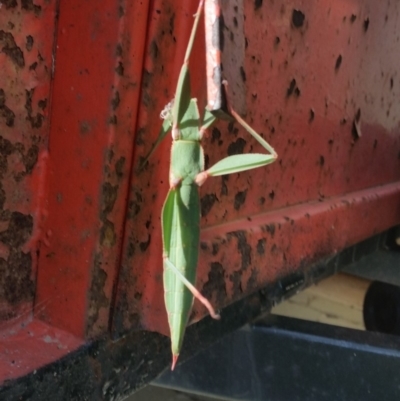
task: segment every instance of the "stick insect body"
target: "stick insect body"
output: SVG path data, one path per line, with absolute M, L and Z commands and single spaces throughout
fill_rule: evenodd
M 213 318 L 219 319 L 219 316 L 207 299 L 203 297 L 195 287 L 196 273 L 200 235 L 200 203 L 198 186 L 202 185 L 209 176 L 217 176 L 240 172 L 269 164 L 277 160 L 277 155 L 273 148 L 259 135 L 228 105 L 231 116 L 249 132 L 269 153 L 265 154 L 241 154 L 226 157 L 204 172 L 204 158 L 203 149 L 200 143 L 205 131 L 216 119 L 207 108 L 201 123 L 196 99 L 191 98 L 188 63 L 203 6 L 204 0 L 200 0 L 182 68 L 179 77 L 174 101 L 160 115 L 165 119 L 158 138 L 145 160 L 144 164 L 158 145 L 170 130 L 172 131 L 172 144 L 169 181 L 170 188 L 162 210 L 162 229 L 165 303 L 168 316 L 171 337 L 172 359 L 172 371 L 175 367 L 182 345 L 183 339 L 194 297 L 206 307 Z

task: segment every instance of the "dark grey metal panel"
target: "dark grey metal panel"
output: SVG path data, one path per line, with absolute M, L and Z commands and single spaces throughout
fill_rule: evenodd
M 232 400 L 293 401 L 374 401 L 378 400 L 395 401 L 400 399 L 400 350 L 400 338 L 381 334 L 347 329 L 280 317 L 271 317 L 269 321 L 253 327 L 246 327 L 224 338 L 212 347 L 178 367 L 174 373 L 167 372 L 157 380 L 154 384 L 191 392 L 221 397 Z

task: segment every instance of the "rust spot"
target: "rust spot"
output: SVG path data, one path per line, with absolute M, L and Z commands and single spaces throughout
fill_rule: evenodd
M 273 237 L 275 233 L 276 229 L 275 224 L 271 223 L 265 226 L 265 231 L 270 233 L 271 235 L 271 237 Z
M 200 242 L 200 249 L 204 251 L 207 251 L 208 249 L 208 244 L 205 242 Z
M 16 65 L 20 68 L 23 68 L 25 65 L 24 56 L 22 50 L 17 46 L 12 34 L 3 30 L 0 30 L 0 43 L 1 51 L 7 55 L 13 62 Z
M 249 292 L 253 292 L 257 287 L 258 283 L 257 276 L 258 278 L 258 273 L 257 269 L 252 269 L 250 278 L 249 279 L 247 283 L 247 291 Z
M 126 158 L 121 156 L 115 164 L 115 171 L 116 173 L 118 178 L 120 178 L 123 176 L 125 163 L 126 162 Z
M 26 171 L 27 174 L 30 174 L 33 170 L 33 169 L 37 162 L 39 153 L 39 149 L 37 145 L 33 144 L 28 150 L 28 151 L 25 156 L 23 154 L 23 161 Z
M 258 240 L 256 248 L 259 255 L 263 255 L 265 252 L 266 239 L 264 238 L 262 238 Z
M 113 223 L 107 219 L 103 220 L 102 225 L 100 231 L 100 241 L 101 245 L 108 247 L 112 247 L 116 244 L 117 238 L 115 231 L 114 223 Z
M 26 38 L 26 49 L 27 51 L 31 51 L 33 47 L 34 40 L 32 36 L 30 35 L 29 34 Z
M 260 8 L 261 8 L 263 4 L 263 0 L 255 0 L 254 3 L 254 10 L 256 11 Z
M 23 144 L 18 142 L 14 145 L 8 140 L 0 136 L 0 176 L 2 176 L 7 172 L 8 168 L 7 156 L 11 155 L 12 153 L 16 152 L 20 154 L 25 167 L 25 172 L 21 172 L 14 175 L 14 178 L 19 181 L 24 175 L 31 173 L 38 159 L 39 148 L 36 144 L 32 145 L 25 154 L 25 148 Z
M 85 120 L 80 123 L 80 132 L 83 136 L 84 135 L 90 132 L 92 128 L 90 123 L 89 122 Z
M 212 255 L 214 256 L 218 254 L 219 250 L 219 244 L 217 243 L 212 243 Z
M 42 99 L 44 100 L 39 100 L 38 105 L 39 108 L 43 110 L 45 110 L 47 106 L 47 99 Z
M 0 241 L 9 246 L 13 248 L 17 248 L 22 246 L 30 237 L 32 233 L 33 223 L 33 219 L 31 215 L 25 215 L 19 212 L 12 212 L 9 223 L 8 229 L 0 233 Z
M 33 2 L 33 0 L 21 0 L 21 5 L 22 9 L 33 12 L 37 15 L 40 14 L 41 10 L 41 6 L 35 5 Z
M 8 9 L 14 8 L 18 6 L 17 0 L 2 0 L 2 4 L 5 5 L 5 8 Z
M 235 210 L 239 210 L 240 208 L 245 202 L 247 194 L 247 190 L 243 191 L 238 192 L 235 196 L 234 203 L 234 208 Z
M 141 204 L 143 201 L 143 199 L 140 192 L 139 191 L 135 191 L 135 200 L 131 200 L 129 203 L 129 211 L 128 216 L 129 218 L 133 218 L 140 212 L 141 208 Z
M 247 270 L 248 267 L 251 263 L 251 250 L 252 252 L 251 246 L 247 243 L 246 232 L 244 231 L 236 231 L 227 234 L 228 240 L 230 236 L 231 237 L 235 237 L 237 240 L 237 248 L 239 252 L 241 255 L 241 266 L 240 270 L 243 271 Z
M 132 258 L 134 256 L 135 252 L 135 245 L 131 242 L 130 241 L 127 248 L 127 252 L 128 258 Z
M 218 200 L 215 194 L 207 194 L 201 198 L 201 216 L 204 217 L 208 214 L 216 201 Z
M 120 96 L 118 91 L 116 91 L 114 97 L 111 102 L 112 108 L 115 111 L 118 107 L 120 103 Z
M 147 241 L 143 242 L 142 241 L 139 245 L 141 252 L 145 252 L 148 248 L 150 244 L 151 240 L 151 235 L 148 235 L 148 237 Z
M 310 109 L 309 114 L 309 120 L 307 120 L 311 123 L 314 119 L 315 117 L 315 113 L 313 109 Z
M 6 98 L 5 97 L 5 93 L 3 89 L 0 89 L 0 114 L 3 119 L 4 119 L 7 126 L 12 127 L 14 124 L 15 119 L 15 115 L 13 111 L 9 108 L 6 106 L 5 102 Z
M 118 190 L 118 185 L 112 186 L 110 183 L 106 182 L 102 185 L 102 216 L 105 217 L 113 210 L 114 205 L 117 198 Z
M 342 62 L 342 57 L 343 56 L 339 55 L 336 61 L 335 65 L 335 69 L 337 72 L 340 67 Z
M 323 167 L 325 162 L 324 156 L 322 155 L 320 155 L 319 159 L 319 163 L 320 167 Z
M 6 194 L 3 188 L 2 182 L 0 180 L 0 208 L 2 215 L 4 211 L 3 210 L 6 199 Z
M 121 44 L 117 44 L 116 49 L 116 56 L 118 57 L 122 57 L 123 53 L 123 48 Z
M 269 196 L 270 199 L 273 200 L 275 196 L 275 194 L 274 190 L 271 190 L 268 196 Z
M 159 50 L 156 42 L 154 39 L 151 43 L 150 48 L 150 56 L 153 60 L 157 59 L 159 54 Z
M 122 62 L 118 62 L 118 66 L 115 69 L 116 73 L 120 76 L 123 76 L 124 74 L 124 69 L 123 64 Z
M 32 98 L 34 93 L 34 89 L 30 89 L 32 90 L 25 90 L 26 98 L 25 104 L 25 108 L 27 111 L 27 120 L 30 121 L 32 129 L 33 128 L 40 128 L 42 125 L 44 118 L 43 114 L 38 113 L 34 116 L 32 112 Z
M 204 285 L 202 291 L 203 295 L 209 299 L 212 298 L 213 293 L 216 293 L 217 304 L 222 304 L 225 299 L 227 294 L 225 280 L 225 272 L 222 265 L 218 262 L 212 262 L 210 271 L 208 274 L 208 281 Z
M 227 152 L 229 156 L 243 153 L 246 142 L 243 138 L 238 138 L 236 141 L 231 143 L 228 147 Z
M 108 308 L 110 303 L 105 293 L 104 289 L 107 279 L 107 273 L 102 267 L 101 255 L 98 253 L 95 255 L 92 273 L 92 278 L 90 292 L 90 296 L 88 312 L 87 323 L 87 332 L 91 332 L 94 325 L 97 321 L 99 316 L 99 312 L 101 308 Z
M 289 88 L 287 90 L 286 96 L 289 97 L 293 94 L 296 87 L 296 80 L 294 79 L 292 79 L 290 83 Z
M 370 21 L 369 18 L 366 18 L 364 21 L 363 25 L 364 31 L 365 32 L 367 32 L 369 25 Z
M 357 17 L 355 14 L 352 14 L 350 18 L 351 23 L 354 23 Z
M 32 266 L 32 261 L 30 253 L 25 253 L 20 250 L 11 249 L 7 262 L 1 258 L 0 261 L 0 298 L 4 299 L 12 305 L 18 304 L 22 301 L 33 299 L 34 291 L 34 284 L 31 278 Z
M 111 147 L 109 150 L 108 148 L 107 157 L 108 163 L 110 163 L 111 164 L 115 154 L 113 149 Z M 107 166 L 104 168 L 108 170 L 109 167 Z
M 117 123 L 117 116 L 115 115 L 113 115 L 109 117 L 108 122 L 108 123 L 112 125 L 116 125 Z
M 232 297 L 235 299 L 239 297 L 243 292 L 241 280 L 242 276 L 242 271 L 234 271 L 233 273 L 229 275 L 229 279 L 232 283 Z
M 214 127 L 212 130 L 211 139 L 211 144 L 217 143 L 219 145 L 217 146 L 221 146 L 223 143 L 223 141 L 221 139 L 221 133 L 218 129 Z
M 35 62 L 33 63 L 29 66 L 29 70 L 36 70 L 36 69 L 38 65 L 38 64 L 39 63 Z
M 9 247 L 10 252 L 7 260 L 0 258 L 0 299 L 4 299 L 11 304 L 14 305 L 22 301 L 32 299 L 34 292 L 34 284 L 31 278 L 32 266 L 32 259 L 30 253 L 26 253 L 22 252 L 21 247 L 28 241 L 31 236 L 33 228 L 33 220 L 32 216 L 23 214 L 19 212 L 12 212 L 9 218 L 9 224 L 7 230 L 0 233 L 0 241 Z
M 302 27 L 305 19 L 305 14 L 299 10 L 293 9 L 292 16 L 292 23 L 295 28 L 299 28 Z

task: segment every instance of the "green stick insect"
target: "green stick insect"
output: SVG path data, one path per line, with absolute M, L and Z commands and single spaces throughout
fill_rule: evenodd
M 142 164 L 143 166 L 156 148 L 170 130 L 172 131 L 172 145 L 169 180 L 170 188 L 162 210 L 163 267 L 164 295 L 171 337 L 172 361 L 171 371 L 175 368 L 182 345 L 184 335 L 195 296 L 205 306 L 212 317 L 216 319 L 220 318 L 210 303 L 195 287 L 196 273 L 200 235 L 200 203 L 198 187 L 202 185 L 209 176 L 217 176 L 235 173 L 267 165 L 277 160 L 277 152 L 259 135 L 228 105 L 229 114 L 241 125 L 267 150 L 270 154 L 240 154 L 227 157 L 218 162 L 208 170 L 204 172 L 204 156 L 201 140 L 206 130 L 217 119 L 207 108 L 201 124 L 196 98 L 191 98 L 189 70 L 188 63 L 203 6 L 204 0 L 200 0 L 184 60 L 179 77 L 174 100 L 160 113 L 164 120 L 157 140 Z

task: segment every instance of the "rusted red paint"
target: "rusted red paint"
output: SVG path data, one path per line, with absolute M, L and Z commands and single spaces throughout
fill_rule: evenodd
M 274 211 L 231 222 L 227 224 L 205 229 L 202 236 L 200 277 L 198 277 L 199 287 L 205 291 L 214 284 L 212 279 L 213 269 L 220 264 L 223 268 L 222 273 L 225 283 L 226 295 L 221 298 L 217 288 L 209 293 L 221 304 L 225 305 L 253 292 L 259 288 L 259 283 L 271 283 L 298 270 L 311 265 L 322 258 L 336 253 L 341 250 L 365 239 L 365 231 L 373 235 L 384 230 L 400 218 L 398 207 L 400 192 L 400 183 L 393 183 L 376 188 L 353 192 L 346 195 L 330 198 L 322 202 L 318 201 L 291 206 L 278 211 Z M 205 312 L 199 307 L 201 315 Z
M 398 207 L 400 171 L 400 133 L 398 127 L 396 98 L 400 87 L 395 56 L 398 49 L 396 22 L 398 4 L 359 1 L 345 4 L 333 2 L 321 8 L 307 1 L 290 1 L 283 4 L 278 2 L 243 2 L 245 49 L 243 65 L 238 65 L 238 77 L 245 82 L 246 118 L 278 151 L 279 161 L 269 167 L 227 177 L 211 179 L 201 188 L 203 217 L 203 247 L 200 258 L 198 285 L 221 307 L 321 257 L 329 255 L 398 223 L 400 219 Z M 126 231 L 114 323 L 116 333 L 139 327 L 167 333 L 166 317 L 162 300 L 160 211 L 168 186 L 167 169 L 170 145 L 167 139 L 150 161 L 147 170 L 132 176 Z M 197 1 L 192 1 L 189 12 L 168 2 L 155 2 L 147 42 L 147 49 L 157 47 L 157 59 L 151 52 L 144 63 L 148 79 L 141 97 L 152 102 L 143 104 L 139 111 L 139 134 L 134 161 L 135 167 L 155 139 L 161 122 L 148 113 L 161 109 L 173 96 L 173 92 Z M 257 150 L 257 145 L 234 124 L 219 123 L 210 133 L 205 145 L 209 166 L 224 155 Z M 192 71 L 205 81 L 204 44 L 197 42 L 196 59 L 191 63 Z M 275 225 L 275 237 L 263 231 L 265 220 Z M 203 106 L 204 88 L 193 88 L 193 96 L 199 97 L 199 105 Z M 196 320 L 204 315 L 204 309 L 195 304 Z M 238 248 L 239 238 L 247 253 L 244 257 Z M 247 257 L 246 270 L 242 265 Z
M 38 303 L 49 300 L 46 307 L 38 309 L 36 316 L 47 322 L 70 332 L 79 337 L 99 335 L 107 331 L 114 283 L 117 279 L 119 251 L 121 241 L 136 120 L 147 17 L 147 2 L 119 2 L 104 0 L 95 4 L 78 1 L 61 1 L 57 35 L 56 66 L 53 89 L 53 102 L 50 142 L 48 217 L 45 229 L 54 233 L 40 254 L 37 293 Z
M 140 328 L 168 333 L 163 301 L 160 214 L 168 188 L 169 138 L 162 144 L 143 171 L 136 170 L 158 134 L 161 122 L 157 115 L 172 98 L 198 1 L 159 0 L 138 2 L 101 0 L 96 3 L 60 0 L 57 20 L 55 2 L 1 2 L 0 23 L 0 184 L 0 282 L 0 317 L 3 322 L 0 379 L 15 377 L 61 357 L 91 338 L 111 331 L 115 337 L 128 330 Z M 221 57 L 224 72 L 230 67 L 241 82 L 230 82 L 236 108 L 277 150 L 280 161 L 266 168 L 207 181 L 201 189 L 203 218 L 198 285 L 217 307 L 223 307 L 266 285 L 311 263 L 400 223 L 400 170 L 399 91 L 397 26 L 400 4 L 384 1 L 325 2 L 323 6 L 304 0 L 278 2 L 234 0 L 234 9 L 221 9 L 226 23 L 222 30 L 225 42 Z M 208 166 L 226 155 L 258 150 L 258 146 L 235 124 L 221 122 L 211 129 L 205 141 Z M 204 29 L 200 28 L 190 63 L 193 93 L 201 108 L 206 105 L 206 77 Z M 206 312 L 196 303 L 192 321 L 200 319 Z M 244 33 L 244 49 L 234 41 Z M 42 348 L 50 331 L 50 345 Z
M 54 2 L 4 2 L 0 2 L 0 63 L 1 67 L 0 82 L 0 320 L 5 326 L 8 320 L 23 316 L 27 319 L 31 314 L 35 292 L 37 261 L 36 254 L 39 243 L 43 213 L 44 177 L 49 125 L 50 89 L 55 7 Z

